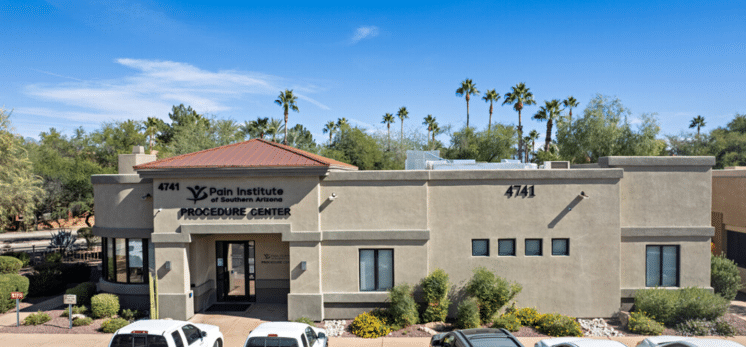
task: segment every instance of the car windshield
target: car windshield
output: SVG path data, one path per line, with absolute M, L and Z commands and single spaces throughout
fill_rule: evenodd
M 298 347 L 297 340 L 293 338 L 277 337 L 252 337 L 246 343 L 245 347 Z
M 168 347 L 167 341 L 164 336 L 156 335 L 132 334 L 119 334 L 114 336 L 111 343 L 111 347 Z
M 512 340 L 508 338 L 484 337 L 475 337 L 468 339 L 473 347 L 518 347 L 516 343 Z

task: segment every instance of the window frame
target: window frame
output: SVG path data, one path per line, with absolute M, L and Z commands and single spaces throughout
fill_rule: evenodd
M 102 240 L 102 254 L 103 252 L 102 269 L 103 277 L 106 281 L 111 283 L 132 284 L 149 284 L 149 239 L 143 238 L 125 238 L 103 237 Z M 142 282 L 132 282 L 130 278 L 130 269 L 129 248 L 130 240 L 140 240 L 142 244 L 142 258 L 143 280 Z M 117 259 L 116 240 L 124 239 L 125 261 L 125 276 L 126 280 L 122 282 L 117 280 Z M 108 262 L 109 260 L 113 261 L 113 269 L 114 273 L 109 273 Z M 109 246 L 111 246 L 111 252 L 109 252 Z
M 552 238 L 551 256 L 569 256 L 570 254 L 570 242 L 569 238 Z M 565 245 L 566 245 L 564 254 L 555 254 L 554 251 L 554 242 L 556 241 L 565 241 Z
M 529 257 L 539 257 L 543 256 L 543 239 L 541 238 L 528 238 L 524 240 L 524 256 Z M 528 242 L 530 241 L 538 241 L 539 243 L 539 253 L 537 254 L 530 254 L 530 256 L 527 252 L 528 248 Z
M 199 328 L 191 324 L 184 324 L 180 329 L 182 333 L 186 339 L 186 345 L 190 346 L 195 342 L 201 339 L 201 332 Z M 187 335 L 186 331 L 184 329 L 188 327 L 190 327 L 196 330 L 198 337 L 192 340 L 191 338 L 192 336 Z
M 516 241 L 518 241 L 514 238 L 504 238 L 502 239 L 498 239 L 498 256 L 516 256 Z M 510 254 L 501 254 L 500 251 L 500 242 L 511 241 L 512 243 L 512 253 Z
M 652 244 L 648 244 L 645 248 L 645 287 L 647 288 L 662 287 L 663 281 L 663 247 L 674 247 L 676 251 L 676 281 L 674 286 L 666 286 L 669 287 L 680 287 L 680 272 L 681 268 L 680 257 L 680 245 L 668 245 Z M 658 247 L 660 251 L 659 276 L 658 281 L 659 285 L 653 286 L 648 286 L 647 280 L 648 274 L 648 249 L 652 247 Z
M 395 270 L 394 272 L 395 266 L 394 248 L 378 248 L 374 249 L 370 248 L 360 248 L 358 254 L 358 263 L 359 271 L 358 275 L 359 279 L 358 284 L 359 285 L 358 290 L 361 292 L 381 292 L 386 291 L 391 288 L 381 288 L 379 282 L 379 251 L 391 251 L 391 267 L 392 289 L 395 282 Z M 362 290 L 362 270 L 360 262 L 360 256 L 363 251 L 373 251 L 374 253 L 373 267 L 374 273 L 374 290 Z
M 489 257 L 490 255 L 490 244 L 489 239 L 471 239 L 471 244 L 472 252 L 471 256 L 474 257 Z M 480 241 L 482 241 L 486 243 L 486 254 L 482 255 L 482 254 L 477 255 L 475 252 L 474 243 Z
M 175 346 L 176 347 L 185 347 L 185 342 L 182 336 L 182 334 L 180 334 L 178 330 L 174 330 L 171 334 L 171 337 L 174 342 Z

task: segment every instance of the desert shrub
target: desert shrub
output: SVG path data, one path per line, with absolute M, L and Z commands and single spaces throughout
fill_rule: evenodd
M 301 317 L 295 320 L 295 322 L 297 322 L 307 324 L 313 326 L 315 326 L 315 322 L 309 318 L 305 317 Z
M 350 327 L 352 333 L 359 337 L 366 338 L 375 338 L 387 335 L 391 330 L 379 319 L 370 313 L 364 312 L 356 317 L 351 324 Z
M 139 318 L 140 314 L 139 310 L 125 309 L 120 312 L 119 317 L 120 317 L 129 321 L 133 321 L 138 318 Z
M 78 228 L 77 234 L 79 237 L 83 237 L 85 239 L 86 243 L 86 248 L 87 250 L 91 250 L 95 244 L 100 240 L 97 236 L 93 235 L 92 228 L 88 227 L 84 227 L 79 229 Z
M 52 253 L 50 253 L 45 256 L 45 262 L 48 263 L 61 263 L 62 261 L 62 253 L 56 252 Z
M 23 265 L 23 262 L 19 259 L 14 257 L 8 256 L 0 256 L 0 274 L 18 274 L 18 273 Z
M 2 255 L 5 256 L 13 257 L 22 261 L 22 267 L 25 267 L 29 265 L 30 261 L 31 258 L 29 254 L 25 252 L 7 252 Z
M 401 284 L 389 289 L 389 298 L 390 304 L 387 310 L 390 321 L 388 322 L 394 330 L 397 330 L 417 323 L 418 319 L 418 315 L 417 306 L 412 295 L 412 288 L 406 284 Z
M 515 316 L 519 319 L 521 325 L 526 326 L 535 326 L 540 316 L 541 316 L 535 308 L 522 308 L 514 311 Z
M 730 336 L 734 336 L 737 332 L 735 327 L 720 317 L 719 319 L 712 321 L 701 319 L 692 319 L 681 322 L 676 325 L 675 329 L 683 335 L 688 336 L 711 336 L 715 335 Z
M 515 283 L 511 283 L 495 274 L 483 267 L 476 268 L 472 277 L 466 286 L 466 290 L 470 295 L 478 300 L 481 321 L 491 321 L 496 312 L 516 296 L 522 289 L 521 285 Z
M 101 323 L 101 330 L 105 333 L 113 333 L 122 328 L 128 325 L 129 323 L 128 321 L 122 318 L 111 318 L 113 319 L 108 319 Z
M 514 332 L 518 331 L 522 326 L 520 319 L 513 313 L 507 313 L 509 314 L 504 314 L 499 317 L 495 319 L 492 325 L 492 328 L 503 328 L 509 331 Z
M 96 284 L 92 282 L 86 282 L 78 284 L 74 287 L 67 290 L 65 294 L 75 294 L 77 297 L 77 303 L 80 305 L 90 305 L 90 301 L 92 296 L 96 294 Z
M 24 297 L 28 294 L 29 288 L 29 279 L 24 276 L 16 274 L 0 274 L 0 314 L 1 314 L 15 307 L 15 300 L 10 298 L 11 292 L 24 292 Z
M 663 332 L 664 328 L 662 324 L 647 316 L 646 312 L 639 311 L 631 312 L 629 317 L 627 329 L 632 332 L 637 334 L 644 335 L 659 335 Z
M 73 319 L 73 323 L 72 321 L 73 326 L 87 326 L 91 324 L 92 324 L 93 319 L 89 317 L 85 317 L 83 318 L 77 318 Z
M 99 294 L 91 297 L 91 311 L 94 318 L 99 318 L 110 317 L 116 315 L 119 311 L 120 307 L 119 303 L 119 299 L 116 295 L 110 294 Z
M 464 329 L 475 328 L 479 327 L 481 323 L 480 318 L 480 314 L 477 299 L 469 297 L 461 302 L 458 307 L 458 311 L 455 324 L 456 328 L 460 329 Z
M 728 300 L 734 300 L 739 289 L 741 289 L 741 280 L 737 266 L 732 260 L 728 259 L 723 255 L 711 256 L 711 285 L 714 289 L 714 292 L 719 295 Z
M 75 305 L 77 306 L 72 306 L 72 312 L 74 315 L 77 314 L 85 314 L 88 310 L 87 306 L 81 305 Z M 69 315 L 69 308 L 66 307 L 63 311 L 61 315 L 61 317 L 68 317 Z
M 536 328 L 540 332 L 550 336 L 558 337 L 563 336 L 572 336 L 579 337 L 583 336 L 582 330 L 579 324 L 574 318 L 558 314 L 543 314 L 538 318 Z
M 423 279 L 421 283 L 423 290 L 423 294 L 426 306 L 422 314 L 422 322 L 428 322 L 445 321 L 448 313 L 448 309 L 450 305 L 450 301 L 448 298 L 448 293 L 450 285 L 448 273 L 441 269 L 436 269 Z
M 51 318 L 47 313 L 40 311 L 36 312 L 38 313 L 31 314 L 24 319 L 23 321 L 23 325 L 38 325 L 43 324 L 51 320 Z
M 673 326 L 681 322 L 688 320 L 697 319 L 714 320 L 723 315 L 729 307 L 729 301 L 703 288 L 684 288 L 676 290 L 672 290 L 655 288 L 651 289 L 638 290 L 635 294 L 635 310 L 645 312 L 648 317 L 669 326 Z
M 79 283 L 86 282 L 90 281 L 91 273 L 91 267 L 85 263 L 80 262 L 78 263 L 67 264 L 63 264 L 60 268 L 62 277 L 66 282 L 71 283 Z

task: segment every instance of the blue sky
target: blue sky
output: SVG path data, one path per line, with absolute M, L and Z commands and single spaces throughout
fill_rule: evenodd
M 0 104 L 14 111 L 12 121 L 18 133 L 32 138 L 53 126 L 69 136 L 80 125 L 90 132 L 106 122 L 155 116 L 167 120 L 172 105 L 184 103 L 201 112 L 242 122 L 260 117 L 282 117 L 282 109 L 272 102 L 282 89 L 293 89 L 299 96 L 300 113 L 291 113 L 290 124 L 303 123 L 321 143 L 323 123 L 343 117 L 369 129 L 382 129 L 381 116 L 407 106 L 410 117 L 404 127 L 423 130 L 422 118 L 431 113 L 441 125 L 464 126 L 466 102 L 454 94 L 463 79 L 472 78 L 481 92 L 494 88 L 503 96 L 514 84 L 525 82 L 539 102 L 573 95 L 582 105 L 574 113 L 579 114 L 595 93 L 617 96 L 636 118 L 643 113 L 658 113 L 663 135 L 688 131 L 689 122 L 696 114 L 706 117 L 705 131 L 724 125 L 737 113 L 746 113 L 746 4 L 742 1 L 677 2 L 641 1 L 522 1 L 498 3 L 470 2 L 447 3 L 353 2 L 314 4 L 307 2 L 233 2 L 221 3 L 190 1 L 0 1 Z M 486 127 L 489 109 L 479 96 L 471 98 L 471 126 Z M 517 113 L 501 102 L 495 106 L 493 121 L 517 125 Z M 530 120 L 538 105 L 523 109 L 524 130 L 546 131 L 545 124 Z

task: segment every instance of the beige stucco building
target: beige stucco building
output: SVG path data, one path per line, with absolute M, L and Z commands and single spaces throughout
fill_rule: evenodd
M 728 259 L 734 260 L 739 269 L 743 286 L 742 291 L 746 291 L 746 167 L 730 167 L 725 170 L 713 170 L 712 207 L 712 224 L 715 228 L 715 235 L 712 240 L 715 254 L 724 253 Z
M 119 294 L 126 305 L 148 305 L 148 267 L 158 275 L 160 315 L 183 320 L 215 303 L 225 301 L 287 303 L 289 320 L 304 316 L 315 320 L 349 318 L 386 302 L 387 288 L 400 283 L 416 284 L 436 267 L 447 271 L 456 293 L 480 265 L 524 286 L 516 304 L 581 317 L 610 317 L 638 289 L 651 286 L 710 287 L 710 224 L 713 157 L 602 157 L 598 164 L 569 169 L 358 171 L 355 167 L 267 141 L 255 140 L 162 160 L 138 152 L 120 157 L 120 174 L 93 176 L 97 220 L 94 233 L 104 238 L 106 256 L 101 290 Z

